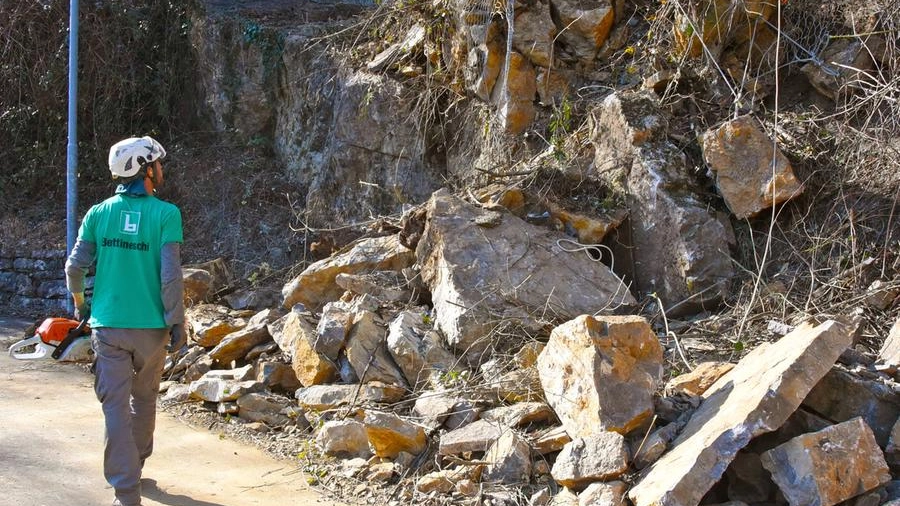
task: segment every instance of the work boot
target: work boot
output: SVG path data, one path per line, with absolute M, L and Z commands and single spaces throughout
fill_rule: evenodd
M 141 506 L 141 504 L 140 503 L 128 504 L 123 503 L 117 498 L 113 501 L 112 506 Z

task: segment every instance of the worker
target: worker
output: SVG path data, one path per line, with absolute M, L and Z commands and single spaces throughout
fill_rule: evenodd
M 144 461 L 152 454 L 156 412 L 156 398 L 167 352 L 179 351 L 186 344 L 180 246 L 183 241 L 182 218 L 179 208 L 154 196 L 164 180 L 162 161 L 166 154 L 164 148 L 151 137 L 126 138 L 110 147 L 108 163 L 112 178 L 119 183 L 113 196 L 91 207 L 82 221 L 76 243 L 65 264 L 67 287 L 72 294 L 76 319 L 89 318 L 95 355 L 95 392 L 102 406 L 105 422 L 104 475 L 115 492 L 114 506 L 137 506 L 141 504 L 141 477 Z M 85 280 L 89 266 L 96 264 L 92 300 L 89 306 L 85 296 Z

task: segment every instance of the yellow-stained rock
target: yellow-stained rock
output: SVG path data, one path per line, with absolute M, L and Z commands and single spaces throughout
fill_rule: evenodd
M 315 262 L 282 288 L 283 307 L 290 308 L 299 302 L 312 311 L 327 302 L 339 299 L 344 290 L 334 282 L 339 273 L 352 273 L 369 272 L 375 270 L 400 270 L 413 264 L 415 260 L 415 253 L 401 245 L 396 235 L 362 239 L 334 256 Z
M 533 103 L 537 92 L 536 81 L 536 74 L 534 68 L 528 60 L 518 52 L 513 51 L 510 55 L 509 71 L 505 89 L 495 89 L 494 94 L 499 104 L 498 112 L 503 126 L 506 132 L 515 135 L 522 133 L 533 121 L 535 114 Z
M 662 347 L 646 319 L 638 316 L 609 316 L 595 317 L 583 315 L 555 328 L 545 348 L 538 357 L 538 370 L 546 399 L 559 417 L 568 434 L 573 437 L 589 436 L 601 431 L 613 431 L 626 434 L 644 423 L 653 413 L 652 397 L 662 372 Z
M 803 190 L 803 185 L 796 177 L 788 160 L 777 148 L 773 148 L 773 143 L 761 129 L 757 120 L 750 116 L 743 116 L 706 132 L 701 139 L 704 160 L 716 176 L 716 185 L 726 204 L 735 216 L 742 219 L 754 216 L 763 210 L 799 195 Z
M 733 368 L 734 364 L 723 362 L 705 362 L 700 364 L 692 371 L 678 376 L 668 381 L 665 387 L 665 391 L 670 394 L 675 394 L 682 393 L 695 396 L 700 395 L 721 377 Z
M 363 421 L 368 439 L 377 456 L 392 458 L 403 452 L 417 455 L 425 449 L 426 441 L 426 435 L 422 427 L 407 421 L 392 413 L 367 411 Z
M 813 433 L 803 434 L 761 455 L 762 465 L 772 473 L 772 477 L 790 504 L 810 504 L 833 505 L 874 489 L 879 486 L 891 481 L 891 474 L 882 452 L 875 440 L 874 434 L 862 418 L 858 417 Z
M 189 329 L 194 341 L 201 346 L 209 348 L 215 346 L 227 335 L 242 329 L 248 324 L 245 319 L 232 316 L 227 307 L 210 304 L 202 304 L 191 307 L 186 310 L 186 319 L 189 325 Z

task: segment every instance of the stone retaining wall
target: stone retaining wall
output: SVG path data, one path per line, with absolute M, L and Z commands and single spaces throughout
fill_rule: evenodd
M 64 250 L 13 251 L 0 248 L 0 307 L 5 307 L 14 312 L 42 316 L 54 316 L 66 313 L 69 294 L 66 288 L 64 268 L 66 254 Z

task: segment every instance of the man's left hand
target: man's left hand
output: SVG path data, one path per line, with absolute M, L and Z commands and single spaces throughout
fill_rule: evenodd
M 183 323 L 179 323 L 171 326 L 170 331 L 170 342 L 166 350 L 171 353 L 179 351 L 186 345 L 187 339 L 186 331 Z

